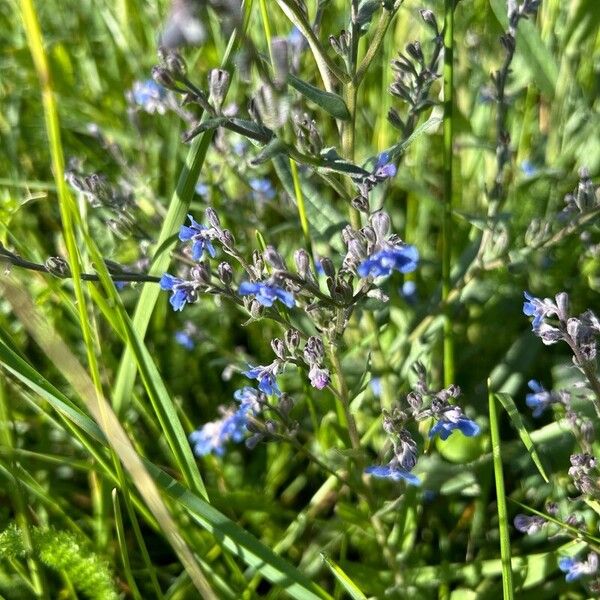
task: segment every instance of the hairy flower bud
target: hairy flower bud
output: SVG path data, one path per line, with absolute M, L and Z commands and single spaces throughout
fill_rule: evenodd
M 233 277 L 233 272 L 232 268 L 230 264 L 226 262 L 221 262 L 218 266 L 217 270 L 220 281 L 226 286 L 229 287 L 232 281 Z
M 226 71 L 222 69 L 212 69 L 209 74 L 209 93 L 210 95 L 209 100 L 212 104 L 217 112 L 219 112 L 228 90 L 230 82 L 230 74 Z
M 294 329 L 288 329 L 285 333 L 285 342 L 289 352 L 292 354 L 294 354 L 300 343 L 300 335 L 298 331 Z

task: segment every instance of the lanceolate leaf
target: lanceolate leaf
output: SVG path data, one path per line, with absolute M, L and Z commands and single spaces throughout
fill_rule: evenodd
M 344 100 L 336 94 L 322 90 L 300 79 L 292 74 L 288 74 L 288 83 L 301 94 L 308 99 L 312 101 L 336 118 L 342 120 L 350 120 L 350 114 Z

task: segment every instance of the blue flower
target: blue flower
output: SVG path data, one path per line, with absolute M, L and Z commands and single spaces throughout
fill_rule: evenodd
M 374 174 L 377 178 L 382 180 L 394 177 L 397 173 L 397 169 L 393 162 L 390 161 L 388 152 L 382 152 L 378 157 L 374 170 Z
M 432 439 L 435 435 L 439 434 L 440 439 L 445 440 L 451 435 L 454 430 L 458 429 L 466 436 L 471 437 L 479 434 L 480 430 L 479 426 L 473 421 L 464 416 L 459 407 L 452 407 L 452 409 L 445 411 L 439 415 L 439 419 L 431 429 L 428 436 Z
M 277 299 L 291 309 L 295 304 L 295 302 L 293 294 L 276 285 L 272 284 L 258 282 L 254 283 L 245 281 L 239 285 L 239 294 L 244 295 L 253 294 L 258 302 L 262 305 L 270 308 Z
M 281 391 L 278 387 L 275 376 L 273 365 L 251 367 L 253 366 L 249 365 L 249 370 L 242 372 L 245 376 L 251 379 L 255 379 L 259 382 L 258 386 L 259 390 L 268 395 L 272 395 L 281 396 Z
M 274 199 L 276 193 L 275 189 L 271 181 L 265 178 L 254 178 L 249 180 L 249 184 L 252 191 L 252 196 L 255 201 L 262 201 Z
M 411 485 L 418 486 L 422 483 L 416 475 L 391 463 L 387 465 L 375 465 L 367 467 L 364 471 L 365 473 L 370 474 L 376 477 L 389 479 L 396 481 L 404 480 Z
M 375 377 L 370 380 L 370 386 L 374 396 L 378 398 L 381 397 L 382 389 L 381 379 L 379 377 Z
M 175 339 L 177 343 L 183 347 L 188 350 L 193 350 L 195 346 L 195 342 L 190 334 L 184 330 L 180 330 L 175 333 Z
M 592 575 L 596 573 L 598 569 L 598 557 L 596 553 L 592 552 L 589 553 L 586 561 L 580 561 L 573 557 L 564 557 L 558 560 L 558 565 L 560 570 L 566 573 L 565 581 L 571 582 L 585 576 Z
M 533 392 L 526 395 L 526 402 L 527 406 L 533 409 L 532 416 L 536 418 L 539 417 L 552 402 L 552 394 L 546 390 L 540 383 L 534 380 L 530 380 L 527 385 Z
M 138 81 L 134 83 L 131 93 L 131 97 L 134 103 L 139 106 L 145 111 L 151 114 L 155 112 L 162 114 L 166 111 L 165 101 L 167 96 L 166 89 L 151 79 L 142 82 Z
M 201 224 L 196 222 L 192 216 L 188 215 L 190 222 L 190 226 L 181 225 L 179 236 L 179 240 L 184 241 L 193 240 L 192 251 L 192 258 L 198 261 L 206 250 L 211 257 L 215 256 L 215 250 L 208 236 L 209 228 Z
M 261 406 L 259 399 L 260 395 L 259 391 L 252 387 L 248 386 L 239 389 L 234 392 L 234 399 L 239 402 L 241 407 L 250 410 L 256 414 L 260 412 Z
M 160 278 L 160 288 L 163 290 L 168 290 L 172 291 L 170 303 L 175 311 L 181 311 L 186 303 L 194 303 L 197 299 L 197 284 L 192 281 L 187 281 L 166 273 Z
M 523 313 L 527 316 L 533 316 L 532 327 L 534 330 L 538 329 L 547 313 L 546 307 L 543 301 L 533 296 L 527 292 L 524 292 L 524 296 L 526 300 L 523 305 Z
M 534 176 L 538 173 L 538 169 L 531 161 L 527 160 L 522 161 L 520 165 L 521 170 L 525 176 L 529 178 Z
M 419 253 L 415 246 L 404 244 L 400 246 L 394 246 L 380 250 L 372 255 L 361 263 L 358 268 L 358 274 L 362 277 L 366 277 L 370 276 L 377 277 L 390 275 L 393 269 L 402 273 L 408 273 L 414 271 L 417 267 L 417 263 L 419 259 Z
M 243 440 L 247 431 L 247 419 L 248 407 L 243 407 L 235 411 L 231 409 L 224 414 L 222 418 L 205 424 L 200 428 L 190 434 L 189 441 L 192 443 L 194 452 L 196 456 L 203 456 L 213 453 L 219 456 L 223 455 L 225 451 L 224 445 L 229 441 L 238 443 Z
M 195 193 L 203 197 L 207 197 L 209 194 L 210 190 L 210 186 L 203 182 L 198 182 L 195 187 Z
M 405 281 L 400 290 L 401 296 L 405 299 L 408 304 L 412 304 L 416 303 L 418 299 L 417 294 L 417 287 L 414 281 L 408 280 L 410 281 Z

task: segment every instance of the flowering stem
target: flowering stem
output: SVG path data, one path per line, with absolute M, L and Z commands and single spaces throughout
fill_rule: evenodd
M 442 234 L 442 302 L 446 303 L 448 297 L 451 291 L 451 259 L 452 237 L 452 204 L 453 182 L 453 39 L 454 13 L 454 0 L 445 0 L 444 43 L 444 86 L 444 120 L 443 124 L 444 144 L 444 204 Z M 444 315 L 443 344 L 444 385 L 451 385 L 454 381 L 454 348 L 451 318 L 447 307 Z
M 565 326 L 563 335 L 565 340 L 573 352 L 578 365 L 586 376 L 594 394 L 592 400 L 597 415 L 600 419 L 600 382 L 592 365 L 581 353 L 575 341 L 567 332 Z

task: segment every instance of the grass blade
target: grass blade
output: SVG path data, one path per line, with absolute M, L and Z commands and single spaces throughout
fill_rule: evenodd
M 496 408 L 496 402 L 495 395 L 490 388 L 490 381 L 488 382 L 489 417 L 496 491 L 500 538 L 500 546 L 502 569 L 503 591 L 503 600 L 512 600 L 514 596 L 513 589 L 510 541 L 508 527 L 508 520 L 501 453 L 501 442 L 499 432 L 499 426 Z
M 341 568 L 324 553 L 321 553 L 321 557 L 323 561 L 327 566 L 336 579 L 343 587 L 353 600 L 366 600 L 366 596 L 362 592 Z
M 511 396 L 506 393 L 496 393 L 495 395 L 505 409 L 518 432 L 522 442 L 529 453 L 540 474 L 547 483 L 550 481 L 544 469 L 539 456 L 531 438 L 523 422 L 520 414 Z

